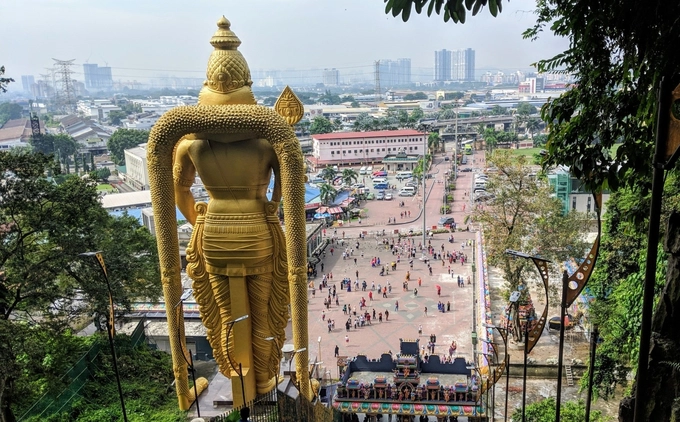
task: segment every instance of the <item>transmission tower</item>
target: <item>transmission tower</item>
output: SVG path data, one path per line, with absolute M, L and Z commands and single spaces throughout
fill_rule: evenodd
M 33 101 L 32 99 L 29 103 L 30 116 L 30 120 L 33 138 L 41 135 L 40 124 L 38 114 L 37 112 L 33 111 Z
M 75 113 L 75 98 L 76 100 L 75 90 L 72 77 L 71 76 L 74 72 L 70 69 L 76 59 L 64 60 L 52 59 L 55 61 L 56 73 L 59 77 L 58 103 L 58 107 L 67 113 Z
M 382 98 L 381 97 L 380 76 L 380 60 L 376 60 L 375 63 L 374 77 L 375 81 L 375 96 L 376 104 L 380 102 Z

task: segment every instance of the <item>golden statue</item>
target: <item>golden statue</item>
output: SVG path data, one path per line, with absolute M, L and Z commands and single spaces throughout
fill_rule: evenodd
M 307 323 L 306 242 L 304 200 L 304 164 L 299 143 L 291 127 L 301 116 L 302 106 L 290 89 L 285 90 L 275 111 L 256 104 L 251 88 L 252 83 L 247 63 L 237 48 L 241 42 L 230 29 L 230 22 L 222 16 L 210 42 L 215 49 L 209 59 L 207 75 L 197 106 L 179 107 L 164 114 L 151 131 L 147 148 L 147 157 L 166 309 L 177 304 L 182 293 L 175 214 L 175 203 L 194 228 L 187 251 L 187 272 L 193 280 L 194 292 L 215 358 L 223 374 L 231 379 L 234 403 L 240 404 L 274 388 L 284 341 L 290 301 L 293 324 L 293 342 L 296 349 L 306 348 L 308 341 Z M 184 341 L 183 317 L 180 309 L 175 319 L 168 312 L 168 324 L 180 409 L 189 409 L 195 393 L 188 386 Z M 308 398 L 312 396 L 307 368 L 308 354 L 306 350 L 297 354 L 296 369 L 301 393 Z M 197 171 L 210 197 L 209 203 L 195 203 L 190 189 Z M 283 194 L 286 234 L 284 239 L 277 213 Z M 271 201 L 266 196 L 272 172 L 276 178 Z M 206 381 L 196 382 L 200 390 L 205 388 Z

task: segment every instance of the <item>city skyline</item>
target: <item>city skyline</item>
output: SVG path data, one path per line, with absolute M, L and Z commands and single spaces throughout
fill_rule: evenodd
M 10 77 L 17 79 L 24 75 L 40 75 L 52 62 L 51 58 L 75 59 L 74 78 L 84 82 L 83 64 L 92 63 L 111 68 L 114 80 L 147 80 L 164 76 L 202 78 L 211 47 L 207 41 L 214 31 L 216 21 L 223 13 L 232 23 L 232 28 L 243 42 L 240 48 L 253 71 L 274 70 L 323 71 L 324 67 L 338 69 L 341 78 L 372 75 L 374 61 L 385 57 L 411 58 L 413 81 L 433 80 L 431 52 L 459 44 L 456 39 L 466 37 L 466 46 L 477 51 L 477 71 L 508 69 L 529 69 L 532 62 L 559 53 L 567 47 L 567 42 L 547 36 L 545 40 L 533 43 L 522 39 L 521 32 L 533 23 L 533 1 L 522 0 L 510 3 L 495 20 L 484 10 L 463 25 L 444 23 L 441 18 L 413 15 L 408 23 L 384 14 L 384 5 L 382 1 L 348 0 L 321 5 L 311 0 L 254 0 L 245 4 L 235 1 L 226 1 L 219 6 L 206 0 L 198 1 L 190 6 L 174 0 L 165 3 L 162 9 L 150 4 L 138 4 L 128 0 L 115 3 L 92 4 L 79 0 L 68 0 L 20 2 L 11 0 L 0 5 L 0 13 L 11 18 L 0 31 L 4 38 L 17 40 L 0 46 L 0 55 Z M 33 22 L 29 31 L 25 22 Z M 35 15 L 35 8 L 40 8 L 42 12 Z

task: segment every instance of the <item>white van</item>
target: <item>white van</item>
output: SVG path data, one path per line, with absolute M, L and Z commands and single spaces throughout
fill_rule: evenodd
M 409 179 L 413 177 L 413 175 L 412 171 L 400 171 L 399 173 L 398 171 L 396 176 L 397 180 L 400 180 Z
M 406 186 L 402 188 L 399 193 L 399 196 L 414 196 L 416 192 L 416 191 L 415 187 L 407 186 Z
M 366 167 L 364 166 L 362 166 L 359 171 L 360 176 L 361 175 L 365 175 L 366 173 Z
M 371 180 L 373 184 L 378 184 L 387 183 L 387 179 L 383 177 L 377 177 Z

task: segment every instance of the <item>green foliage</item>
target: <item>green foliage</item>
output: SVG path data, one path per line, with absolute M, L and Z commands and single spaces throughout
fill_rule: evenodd
M 309 132 L 312 134 L 332 133 L 334 129 L 333 123 L 327 118 L 323 116 L 319 116 L 314 118 L 309 128 Z
M 403 100 L 407 101 L 422 100 L 427 100 L 428 98 L 427 94 L 425 94 L 425 93 L 420 91 L 412 94 L 411 93 L 404 95 Z
M 333 105 L 341 104 L 343 102 L 348 100 L 346 100 L 342 99 L 339 95 L 335 94 L 334 94 L 329 90 L 327 90 L 318 98 L 318 102 L 322 104 Z
M 63 157 L 74 154 L 76 152 L 78 145 L 76 141 L 69 134 L 43 134 L 31 137 L 30 142 L 35 151 L 45 154 L 54 154 Z
M 5 66 L 0 66 L 0 92 L 4 94 L 7 90 L 7 86 L 10 82 L 14 82 L 14 80 L 15 79 L 2 77 L 3 74 L 4 76 L 5 70 Z
M 96 184 L 91 179 L 69 176 L 58 184 L 44 177 L 48 171 L 58 176 L 59 170 L 51 156 L 29 151 L 0 152 L 0 171 L 4 176 L 0 189 L 0 219 L 3 223 L 0 241 L 0 321 L 3 325 L 0 329 L 0 344 L 9 343 L 0 355 L 0 382 L 3 398 L 1 411 L 5 417 L 12 403 L 21 399 L 23 393 L 14 389 L 23 374 L 31 374 L 38 358 L 28 358 L 39 352 L 32 342 L 37 331 L 42 337 L 57 336 L 80 318 L 94 315 L 96 324 L 108 311 L 107 290 L 101 273 L 93 267 L 94 262 L 84 263 L 79 254 L 89 251 L 102 250 L 106 260 L 115 306 L 123 313 L 136 298 L 159 297 L 161 290 L 158 273 L 155 240 L 133 217 L 119 218 L 110 217 L 100 205 Z
M 141 422 L 145 421 L 172 422 L 186 420 L 186 412 L 182 412 L 177 409 L 176 395 L 170 385 L 173 380 L 171 357 L 167 353 L 151 350 L 145 343 L 133 348 L 129 336 L 119 335 L 115 338 L 118 357 L 118 365 L 128 418 L 131 421 Z M 100 351 L 90 368 L 93 372 L 93 376 L 78 393 L 78 398 L 57 413 L 28 419 L 28 422 L 58 421 L 67 420 L 78 422 L 100 422 L 106 420 L 123 420 L 107 337 L 100 335 L 91 338 L 97 342 Z
M 622 188 L 611 195 L 607 205 L 607 212 L 604 217 L 603 230 L 598 261 L 588 286 L 589 291 L 595 298 L 590 307 L 590 320 L 599 326 L 602 343 L 599 347 L 595 365 L 594 384 L 596 394 L 606 399 L 612 396 L 617 385 L 627 385 L 627 376 L 631 369 L 635 370 L 637 365 L 641 317 L 642 295 L 645 272 L 647 220 L 650 199 L 649 194 L 641 195 L 637 189 Z M 664 202 L 662 221 L 667 221 L 671 212 L 680 210 L 677 197 L 680 196 L 680 181 L 674 172 L 666 179 L 664 195 L 669 199 Z M 666 255 L 661 245 L 657 245 L 659 249 L 656 267 L 656 290 L 655 297 L 658 297 L 665 283 L 666 269 Z
M 118 129 L 113 133 L 106 145 L 111 153 L 112 160 L 118 165 L 124 165 L 125 161 L 124 154 L 124 150 L 135 147 L 140 144 L 147 142 L 149 133 L 148 131 L 144 131 L 128 129 Z
M 23 111 L 22 107 L 18 104 L 14 103 L 7 102 L 0 104 L 0 128 L 8 121 L 14 119 L 18 119 L 22 117 Z M 2 87 L 2 80 L 0 77 L 0 87 Z M 4 90 L 0 89 L 0 93 Z M 2 75 L 1 71 L 0 75 Z
M 108 117 L 110 123 L 117 126 L 121 124 L 122 120 L 126 118 L 128 115 L 128 113 L 122 110 L 113 110 L 109 112 Z
M 527 116 L 532 115 L 537 113 L 538 111 L 536 107 L 527 102 L 519 102 L 517 106 L 517 114 L 521 116 Z
M 578 1 L 537 1 L 537 23 L 524 33 L 525 38 L 536 39 L 543 30 L 550 29 L 555 35 L 569 39 L 569 49 L 551 58 L 537 62 L 538 72 L 557 71 L 575 76 L 575 81 L 566 93 L 548 102 L 542 111 L 543 119 L 549 123 L 550 140 L 548 144 L 549 155 L 545 166 L 560 164 L 568 165 L 575 176 L 584 179 L 590 188 L 608 187 L 614 189 L 623 184 L 638 186 L 645 190 L 650 188 L 655 125 L 657 112 L 657 90 L 662 77 L 675 75 L 680 67 L 680 57 L 677 53 L 677 47 L 680 43 L 680 25 L 676 24 L 680 12 L 680 2 L 656 1 L 644 4 L 631 0 L 626 0 L 611 7 L 601 7 L 601 3 L 594 0 Z M 609 150 L 616 142 L 623 142 L 613 158 Z
M 331 166 L 326 166 L 321 172 L 321 176 L 327 183 L 331 184 L 337 175 L 337 171 Z
M 342 170 L 342 180 L 345 185 L 349 186 L 357 180 L 358 180 L 359 175 L 358 174 L 354 169 L 350 168 L 347 168 Z
M 526 422 L 555 422 L 556 402 L 554 398 L 546 398 L 546 399 L 526 405 L 525 412 Z M 561 403 L 560 422 L 583 422 L 585 419 L 585 405 L 583 401 L 569 401 Z M 600 411 L 592 410 L 590 416 L 590 422 L 604 422 L 605 420 Z M 512 420 L 518 421 L 522 420 L 522 407 L 515 409 L 512 415 Z
M 427 7 L 427 15 L 431 16 L 434 11 L 438 15 L 443 14 L 443 18 L 445 22 L 451 20 L 455 23 L 465 23 L 466 17 L 466 11 L 471 11 L 473 16 L 477 15 L 483 6 L 488 6 L 490 14 L 495 17 L 502 9 L 502 0 L 383 0 L 386 4 L 385 13 L 391 13 L 395 17 L 401 14 L 403 22 L 408 22 L 412 9 L 419 14 Z
M 326 205 L 330 205 L 335 198 L 337 197 L 338 193 L 334 186 L 328 183 L 323 183 L 320 187 L 320 198 L 322 202 Z

